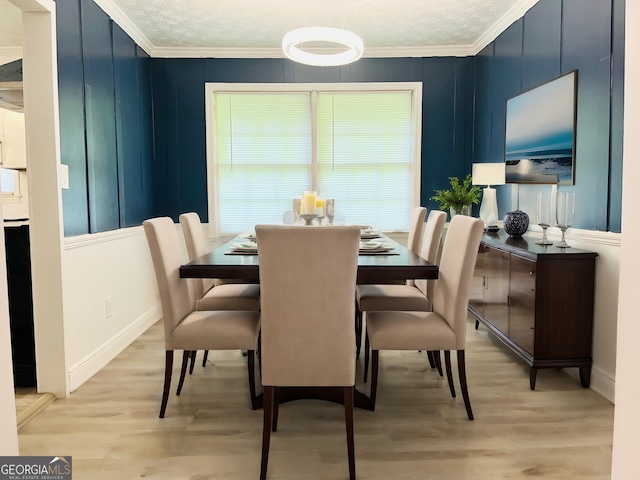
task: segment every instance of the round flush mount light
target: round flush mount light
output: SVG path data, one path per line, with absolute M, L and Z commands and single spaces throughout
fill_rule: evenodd
M 282 44 L 282 48 L 285 55 L 290 59 L 297 62 L 309 65 L 318 66 L 335 66 L 348 64 L 357 60 L 362 57 L 364 51 L 364 47 L 362 39 L 354 33 L 346 30 L 329 27 L 305 27 L 290 31 L 283 37 Z M 306 42 L 324 42 L 331 43 L 347 48 L 339 53 L 329 54 L 313 53 L 308 51 L 302 50 L 299 46 Z

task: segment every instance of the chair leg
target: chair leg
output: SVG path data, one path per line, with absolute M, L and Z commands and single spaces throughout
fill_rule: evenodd
M 440 351 L 432 351 L 432 356 L 433 354 L 435 364 L 439 374 L 442 378 L 443 374 L 443 373 L 441 361 Z
M 365 354 L 364 365 L 364 383 L 367 383 L 368 373 L 369 358 L 370 352 L 370 345 L 368 336 L 368 332 L 366 332 L 365 335 L 365 349 L 364 356 Z
M 254 411 L 258 408 L 258 403 L 256 395 L 255 370 L 255 352 L 252 350 L 248 350 L 248 363 L 247 361 L 248 368 L 248 376 L 250 396 L 251 406 Z
M 445 364 L 448 382 L 451 394 L 455 398 L 456 396 L 453 379 L 451 365 L 451 359 L 449 350 L 445 350 L 444 352 Z
M 458 350 L 457 353 L 459 376 L 462 393 L 465 405 L 469 420 L 474 420 L 474 418 L 471 407 L 470 402 L 467 386 L 466 378 L 465 355 L 465 350 Z
M 207 350 L 204 351 L 202 366 L 205 368 L 208 357 L 209 351 Z
M 345 421 L 346 427 L 348 453 L 349 475 L 350 480 L 355 480 L 356 476 L 355 471 L 355 459 L 354 436 L 354 420 L 353 416 L 354 406 L 354 386 L 350 387 L 345 387 L 344 390 Z
M 431 351 L 426 351 L 428 359 L 429 360 L 430 368 L 436 368 L 433 352 Z
M 191 351 L 184 350 L 183 353 L 183 358 L 180 377 L 176 395 L 180 396 L 183 385 L 189 360 L 191 359 Z
M 159 414 L 159 418 L 164 418 L 168 399 L 171 381 L 173 364 L 173 350 L 166 351 L 165 366 L 165 373 L 163 391 L 160 413 Z
M 189 374 L 192 374 L 194 368 L 197 351 L 193 350 L 195 351 L 191 351 L 190 358 L 191 362 L 190 363 L 189 370 Z
M 272 419 L 272 404 L 274 391 L 274 387 L 270 386 L 264 386 L 264 390 L 263 397 L 264 401 L 263 410 L 263 428 L 262 451 L 261 467 L 260 476 L 260 480 L 265 480 L 266 478 L 268 460 L 269 454 L 270 438 Z
M 277 431 L 278 423 L 279 412 L 280 394 L 280 387 L 274 387 L 273 400 L 273 406 L 272 408 L 273 412 L 272 417 L 272 431 L 275 432 Z
M 356 358 L 359 358 L 361 347 L 362 338 L 363 314 L 358 307 L 357 301 L 356 301 L 355 324 L 356 346 Z
M 373 412 L 375 409 L 376 398 L 377 390 L 378 371 L 379 361 L 379 350 L 372 350 L 372 366 L 371 387 L 369 405 L 369 409 Z

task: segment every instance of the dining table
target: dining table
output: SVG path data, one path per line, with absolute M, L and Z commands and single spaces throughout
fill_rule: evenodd
M 404 282 L 408 279 L 437 279 L 439 270 L 437 265 L 426 260 L 381 232 L 376 239 L 387 248 L 383 251 L 377 251 L 361 248 L 358 258 L 357 277 L 356 284 L 379 284 Z M 179 272 L 181 278 L 212 278 L 251 283 L 259 283 L 259 258 L 256 249 L 237 247 L 253 240 L 248 234 L 233 239 L 198 258 L 180 266 Z M 343 403 L 341 391 L 327 387 L 280 387 L 279 402 L 301 399 L 321 399 L 339 403 Z M 368 396 L 355 388 L 354 397 L 354 407 L 372 410 Z M 363 236 L 363 242 L 371 238 Z M 260 395 L 258 402 L 262 400 Z

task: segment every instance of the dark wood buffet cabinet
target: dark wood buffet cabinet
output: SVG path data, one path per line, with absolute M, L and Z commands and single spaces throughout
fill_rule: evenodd
M 569 248 L 563 249 L 553 246 L 540 246 L 534 242 L 538 239 L 525 237 L 511 238 L 502 230 L 497 233 L 485 233 L 482 239 L 477 260 L 468 311 L 476 318 L 476 329 L 481 322 L 506 345 L 530 365 L 530 389 L 535 389 L 537 371 L 542 368 L 579 367 L 581 384 L 584 388 L 589 388 L 592 359 L 593 310 L 595 282 L 595 260 L 598 253 Z

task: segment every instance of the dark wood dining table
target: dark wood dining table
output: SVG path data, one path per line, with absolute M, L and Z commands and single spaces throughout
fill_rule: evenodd
M 388 237 L 384 236 L 381 241 L 394 247 L 391 254 L 361 254 L 358 258 L 357 284 L 367 284 L 397 283 L 410 279 L 438 279 L 438 266 L 429 262 Z M 215 278 L 229 280 L 242 280 L 246 282 L 259 282 L 259 263 L 257 254 L 232 253 L 233 247 L 239 240 L 236 238 L 200 257 L 180 267 L 180 277 L 185 278 Z M 342 404 L 342 389 L 337 390 L 330 387 L 281 387 L 278 401 L 283 402 L 300 399 L 322 399 Z M 354 393 L 354 407 L 371 410 L 369 397 L 356 389 Z M 259 400 L 260 404 L 262 399 L 260 394 Z
M 361 254 L 358 259 L 357 284 L 371 284 L 394 283 L 408 279 L 438 279 L 438 266 L 427 261 L 388 237 L 383 237 L 382 241 L 386 244 L 394 246 L 392 254 Z M 237 238 L 180 267 L 180 277 L 185 278 L 215 278 L 259 282 L 259 263 L 257 254 L 230 254 L 233 248 L 234 243 L 238 242 Z

